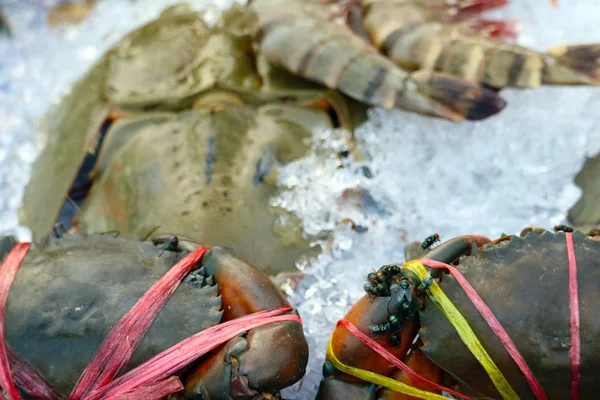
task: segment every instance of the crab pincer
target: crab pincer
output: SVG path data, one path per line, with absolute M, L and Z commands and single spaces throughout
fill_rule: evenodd
M 291 320 L 253 329 L 244 336 L 234 338 L 191 371 L 185 383 L 185 394 L 189 397 L 203 399 L 206 393 L 220 393 L 210 399 L 244 398 L 265 399 L 297 381 L 304 375 L 308 357 L 308 347 L 301 325 Z M 282 292 L 275 288 L 268 277 L 264 273 L 233 256 L 224 249 L 214 248 L 204 256 L 203 266 L 205 273 L 219 283 L 219 291 L 223 304 L 223 321 L 227 321 L 265 309 L 290 306 Z

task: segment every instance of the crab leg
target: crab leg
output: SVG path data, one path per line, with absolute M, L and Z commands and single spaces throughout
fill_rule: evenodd
M 252 33 L 257 47 L 268 62 L 296 74 L 338 90 L 355 99 L 373 105 L 388 108 L 399 108 L 444 118 L 455 121 L 484 119 L 500 111 L 506 103 L 492 91 L 448 75 L 424 71 L 410 72 L 399 67 L 382 55 L 376 52 L 362 39 L 349 33 L 345 27 L 329 22 L 327 7 L 317 3 L 262 0 L 255 0 L 250 3 Z

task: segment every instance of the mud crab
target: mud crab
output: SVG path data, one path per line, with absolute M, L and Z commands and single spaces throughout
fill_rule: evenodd
M 505 25 L 480 19 L 480 12 L 506 4 L 501 0 L 453 1 L 433 0 L 396 1 L 252 0 L 245 6 L 224 11 L 221 23 L 214 27 L 206 26 L 200 14 L 183 5 L 167 8 L 158 19 L 130 33 L 103 56 L 45 121 L 48 143 L 33 167 L 31 181 L 26 190 L 19 219 L 37 238 L 49 232 L 63 206 L 62 222 L 71 223 L 65 215 L 76 213 L 66 195 L 82 208 L 76 220 L 79 230 L 96 231 L 115 230 L 141 236 L 158 224 L 161 232 L 176 231 L 193 238 L 197 234 L 205 243 L 233 247 L 243 257 L 271 271 L 294 270 L 294 261 L 310 247 L 294 222 L 273 226 L 284 219 L 293 221 L 293 216 L 275 216 L 266 204 L 279 166 L 304 155 L 315 127 L 351 129 L 362 120 L 367 106 L 396 107 L 457 121 L 483 119 L 500 111 L 506 104 L 495 91 L 504 86 L 530 87 L 545 83 L 596 84 L 595 46 L 568 47 L 547 55 L 504 43 L 493 37 Z M 259 252 L 248 231 L 261 237 Z M 405 15 L 382 22 L 383 15 Z
M 48 239 L 29 250 L 17 274 L 9 293 L 4 327 L 7 342 L 21 356 L 42 374 L 57 391 L 64 393 L 69 392 L 111 328 L 162 275 L 198 245 L 180 236 L 175 246 L 163 236 L 144 241 L 109 233 L 105 234 L 77 234 Z M 129 370 L 189 336 L 221 323 L 263 310 L 289 306 L 284 296 L 261 271 L 241 260 L 225 249 L 213 247 L 187 276 L 155 320 L 127 365 Z M 172 395 L 170 399 L 278 399 L 280 390 L 296 382 L 303 376 L 308 358 L 308 347 L 301 324 L 293 321 L 285 321 L 252 329 L 244 335 L 238 335 L 179 373 L 185 389 Z M 0 261 L 15 244 L 12 238 L 3 236 L 0 240 Z
M 600 350 L 595 341 L 600 326 L 596 316 L 598 283 L 600 276 L 600 241 L 596 230 L 587 235 L 581 232 L 549 232 L 539 228 L 530 228 L 515 236 L 504 236 L 494 241 L 482 236 L 472 235 L 454 238 L 426 252 L 418 242 L 407 248 L 406 259 L 436 260 L 456 268 L 489 307 L 524 359 L 525 367 L 522 371 L 504 343 L 479 312 L 454 272 L 448 275 L 448 269 L 423 269 L 425 275 L 419 276 L 411 266 L 415 261 L 382 267 L 378 272 L 370 275 L 368 284 L 386 281 L 384 275 L 394 276 L 388 285 L 377 292 L 368 285 L 370 293 L 356 303 L 334 330 L 317 399 L 373 399 L 438 398 L 442 391 L 464 398 L 562 399 L 571 398 L 572 386 L 577 388 L 581 399 L 594 399 L 600 388 L 595 374 L 600 365 L 597 355 Z M 433 280 L 460 312 L 505 380 L 508 389 L 501 394 L 489 375 L 462 340 L 465 330 L 459 333 L 443 312 L 434 304 L 431 289 Z M 580 374 L 575 387 L 571 347 L 575 342 L 570 323 L 570 269 L 567 234 L 571 238 L 576 260 L 580 323 Z M 428 393 L 407 395 L 359 378 L 360 374 L 341 372 L 348 366 L 378 374 L 391 386 L 399 382 Z M 399 368 L 374 350 L 377 344 L 407 365 L 417 376 Z M 358 335 L 372 339 L 376 345 L 367 345 Z M 525 379 L 525 370 L 532 372 L 533 380 Z M 351 334 L 353 325 L 358 332 Z

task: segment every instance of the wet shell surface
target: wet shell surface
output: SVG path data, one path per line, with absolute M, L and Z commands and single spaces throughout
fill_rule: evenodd
M 55 388 L 64 394 L 69 392 L 113 326 L 137 301 L 146 291 L 183 257 L 182 253 L 165 251 L 161 256 L 161 249 L 150 242 L 120 237 L 110 234 L 64 236 L 60 239 L 51 239 L 48 244 L 32 247 L 23 261 L 9 294 L 5 322 L 6 341 L 25 359 L 41 372 Z M 187 276 L 158 316 L 133 355 L 127 369 L 131 369 L 187 337 L 220 323 L 222 314 L 217 285 L 212 285 L 212 278 L 205 278 L 203 269 L 195 269 Z M 10 246 L 0 246 L 0 257 L 4 256 Z
M 550 399 L 570 398 L 571 377 L 569 307 L 569 267 L 565 234 L 547 232 L 540 235 L 530 233 L 522 238 L 514 236 L 495 245 L 487 245 L 481 250 L 473 249 L 472 255 L 462 257 L 458 268 L 493 312 L 518 348 Z M 577 266 L 581 328 L 581 398 L 593 398 L 600 388 L 600 381 L 594 378 L 600 365 L 600 344 L 596 341 L 600 328 L 597 312 L 600 306 L 598 287 L 600 280 L 600 241 L 587 237 L 577 230 L 573 235 Z M 460 339 L 456 331 L 437 307 L 427 298 L 425 311 L 420 313 L 421 329 L 420 334 L 424 343 L 422 350 L 432 360 L 463 383 L 462 387 L 469 386 L 481 395 L 501 398 L 483 368 Z M 441 288 L 463 315 L 491 357 L 517 393 L 523 399 L 535 399 L 534 395 L 520 370 L 452 275 L 443 275 Z

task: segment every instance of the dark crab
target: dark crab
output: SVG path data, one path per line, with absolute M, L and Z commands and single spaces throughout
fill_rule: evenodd
M 571 378 L 569 307 L 569 267 L 565 232 L 547 232 L 538 228 L 525 229 L 521 236 L 504 236 L 495 241 L 476 235 L 459 237 L 448 241 L 428 252 L 423 251 L 419 243 L 407 247 L 407 261 L 422 256 L 456 266 L 489 307 L 515 344 L 550 400 L 570 398 Z M 419 288 L 424 284 L 413 274 L 403 269 L 397 279 L 408 279 L 408 298 L 412 297 L 409 312 L 400 309 L 394 302 L 401 285 L 393 286 L 390 297 L 365 296 L 354 305 L 345 318 L 423 377 L 473 398 L 502 398 L 478 360 L 470 352 L 446 317 Z M 600 366 L 600 348 L 595 339 L 600 329 L 600 321 L 595 317 L 600 300 L 597 295 L 600 276 L 600 241 L 593 231 L 588 235 L 576 230 L 572 235 L 577 263 L 579 294 L 581 354 L 580 399 L 595 399 L 600 388 L 596 372 Z M 431 277 L 440 278 L 439 286 L 460 311 L 519 398 L 535 399 L 534 393 L 516 364 L 453 276 L 432 268 Z M 379 374 L 420 389 L 440 393 L 392 365 L 340 325 L 332 334 L 332 351 L 342 363 Z M 399 399 L 414 398 L 361 380 L 336 369 L 328 356 L 317 399 Z M 400 316 L 402 327 L 398 342 L 392 341 L 391 332 L 381 335 L 374 327 L 389 320 L 391 315 Z
M 9 294 L 4 327 L 7 342 L 45 377 L 54 388 L 65 394 L 69 392 L 111 328 L 155 282 L 187 253 L 199 245 L 180 237 L 176 246 L 164 246 L 165 237 L 142 241 L 111 233 L 86 235 L 78 234 L 49 239 L 31 248 L 18 272 Z M 131 369 L 187 337 L 223 322 L 262 310 L 290 306 L 284 296 L 261 271 L 241 260 L 225 249 L 214 247 L 203 258 L 200 265 L 190 272 L 160 313 L 138 347 L 126 369 Z M 280 390 L 296 382 L 303 376 L 308 356 L 308 348 L 301 325 L 293 321 L 285 321 L 253 329 L 236 337 L 180 372 L 185 390 L 171 397 L 198 399 L 273 399 L 278 397 Z M 16 243 L 9 236 L 0 239 L 0 261 Z

